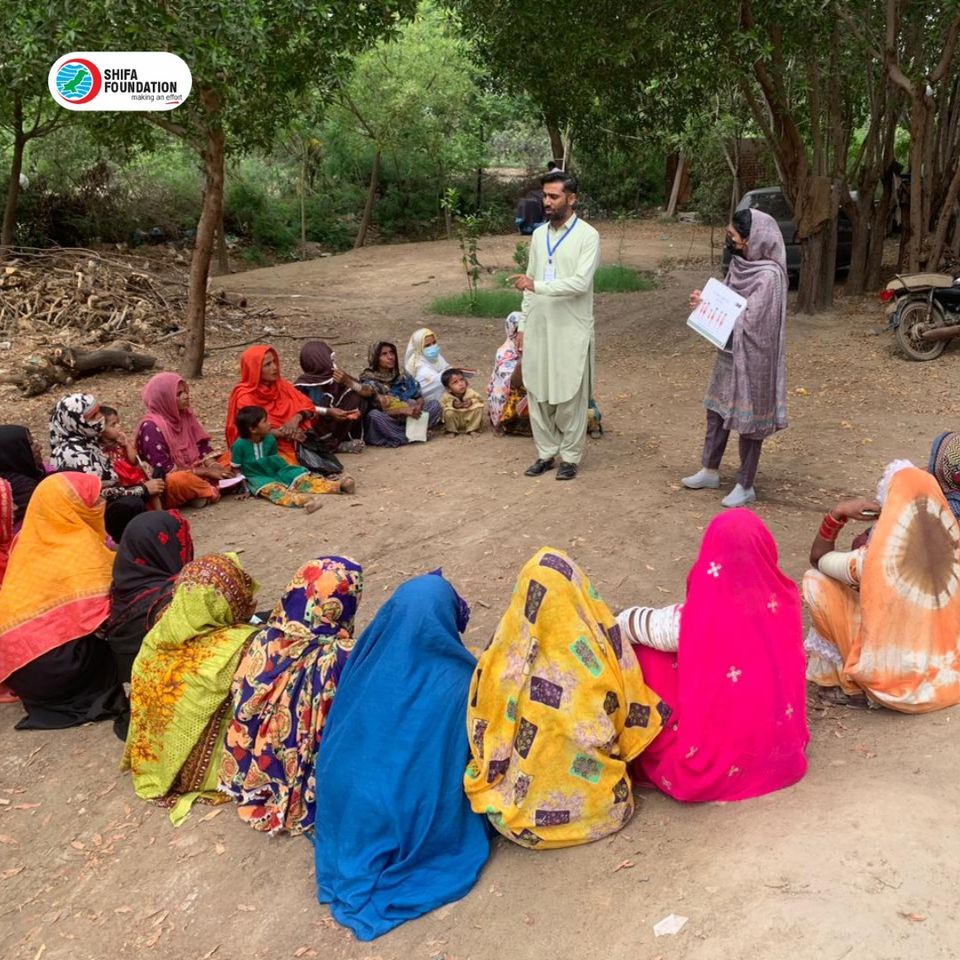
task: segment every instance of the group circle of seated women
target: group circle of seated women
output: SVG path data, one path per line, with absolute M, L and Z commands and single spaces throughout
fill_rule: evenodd
M 807 773 L 807 680 L 833 701 L 919 713 L 960 704 L 960 526 L 960 433 L 937 437 L 927 472 L 901 460 L 886 468 L 874 499 L 843 500 L 822 518 L 801 590 L 782 571 L 773 534 L 753 511 L 735 508 L 713 519 L 704 533 L 681 603 L 610 610 L 586 572 L 565 552 L 545 546 L 524 564 L 493 637 L 477 659 L 463 643 L 470 607 L 438 569 L 402 583 L 359 633 L 355 625 L 364 585 L 362 565 L 348 556 L 324 555 L 301 564 L 271 611 L 256 614 L 258 585 L 235 553 L 195 554 L 190 524 L 173 506 L 215 502 L 221 482 L 239 468 L 255 493 L 277 504 L 312 507 L 315 494 L 353 489 L 343 473 L 314 474 L 302 464 L 304 443 L 324 457 L 408 441 L 405 419 L 441 421 L 441 405 L 427 388 L 462 389 L 467 379 L 443 359 L 430 330 L 411 337 L 402 369 L 394 343 L 377 342 L 359 379 L 340 370 L 331 347 L 315 340 L 301 350 L 302 378 L 283 380 L 276 351 L 267 345 L 245 351 L 227 422 L 228 457 L 218 454 L 190 407 L 188 388 L 176 374 L 157 374 L 143 390 L 146 415 L 129 443 L 115 413 L 87 393 L 60 399 L 51 418 L 51 470 L 25 427 L 0 426 L 0 691 L 21 701 L 20 729 L 53 729 L 109 719 L 124 742 L 123 764 L 139 797 L 165 805 L 178 824 L 195 803 L 234 803 L 240 819 L 259 832 L 305 834 L 313 843 L 318 898 L 364 941 L 466 894 L 484 869 L 493 831 L 523 847 L 540 850 L 588 843 L 620 830 L 634 815 L 636 788 L 651 788 L 682 802 L 741 801 L 790 787 Z M 839 535 L 851 521 L 870 524 L 846 551 L 838 549 Z M 494 389 L 500 427 L 510 399 Z M 806 600 L 812 625 L 804 639 L 802 601 Z

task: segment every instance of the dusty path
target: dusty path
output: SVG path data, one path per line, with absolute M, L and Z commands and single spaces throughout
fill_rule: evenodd
M 0 761 L 0 887 L 4 956 L 41 960 L 121 958 L 447 958 L 453 960 L 620 958 L 945 958 L 957 956 L 960 833 L 954 793 L 958 755 L 955 710 L 923 717 L 824 708 L 811 701 L 810 773 L 797 787 L 768 797 L 736 805 L 682 806 L 657 794 L 643 794 L 631 825 L 611 840 L 576 850 L 533 853 L 498 841 L 483 877 L 469 897 L 370 944 L 359 944 L 313 898 L 312 849 L 306 841 L 256 836 L 227 809 L 199 810 L 177 831 L 163 811 L 138 801 L 117 766 L 121 748 L 106 725 L 48 734 L 14 733 L 18 707 L 0 707 L 6 742 Z M 521 563 L 542 543 L 568 549 L 585 566 L 610 606 L 679 599 L 703 529 L 719 507 L 719 495 L 679 491 L 676 479 L 696 465 L 702 434 L 701 396 L 712 361 L 710 350 L 684 327 L 686 292 L 707 273 L 707 265 L 675 271 L 652 293 L 603 297 L 597 302 L 598 392 L 607 435 L 590 446 L 581 477 L 572 485 L 521 477 L 535 453 L 527 440 L 443 439 L 403 450 L 371 450 L 348 461 L 360 484 L 355 498 L 331 498 L 313 518 L 260 503 L 227 503 L 191 517 L 199 550 L 238 548 L 271 603 L 300 561 L 322 552 L 343 552 L 365 563 L 366 588 L 361 627 L 403 577 L 440 565 L 474 606 L 467 642 L 477 649 L 494 628 Z M 774 531 L 786 571 L 799 578 L 821 511 L 844 493 L 871 492 L 884 462 L 899 455 L 924 464 L 931 437 L 954 422 L 958 353 L 953 347 L 935 364 L 906 363 L 894 355 L 874 302 L 841 302 L 833 314 L 812 320 L 790 316 L 790 428 L 764 447 L 757 510 Z M 373 337 L 405 338 L 424 321 L 438 332 L 448 359 L 487 370 L 503 332 L 500 322 L 423 317 L 430 298 L 461 286 L 454 243 L 365 249 L 340 257 L 235 275 L 228 284 L 280 309 L 288 298 L 303 315 L 286 323 L 288 333 L 320 331 L 346 343 L 337 349 L 339 362 L 356 372 Z M 708 257 L 704 232 L 645 223 L 628 227 L 621 259 L 651 269 L 665 258 Z M 219 436 L 236 357 L 216 352 L 194 393 L 207 428 Z M 135 421 L 137 381 L 107 376 L 95 384 L 98 395 L 120 401 Z M 51 399 L 8 403 L 7 419 L 40 426 Z M 654 939 L 651 925 L 672 911 L 691 918 L 678 937 Z M 485 263 L 509 268 L 514 237 L 484 243 Z M 619 259 L 619 226 L 603 227 L 605 260 Z M 299 342 L 279 340 L 283 361 L 292 370 Z

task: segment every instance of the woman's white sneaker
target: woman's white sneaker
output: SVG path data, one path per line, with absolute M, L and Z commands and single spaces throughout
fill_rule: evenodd
M 721 502 L 724 507 L 732 508 L 745 506 L 757 499 L 755 491 L 753 487 L 745 489 L 738 483 L 734 488 Z
M 720 485 L 719 469 L 713 469 L 703 468 L 695 474 L 681 479 L 682 485 L 689 489 L 718 489 Z

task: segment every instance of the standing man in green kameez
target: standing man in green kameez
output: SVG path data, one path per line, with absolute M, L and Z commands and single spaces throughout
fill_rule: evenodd
M 517 345 L 522 357 L 522 370 L 538 459 L 525 471 L 527 476 L 539 476 L 555 467 L 559 456 L 558 480 L 575 479 L 585 445 L 588 406 L 592 391 L 594 357 L 593 278 L 600 261 L 599 235 L 595 229 L 576 215 L 578 180 L 559 169 L 542 177 L 546 223 L 532 233 L 527 273 L 509 278 L 523 294 L 522 317 L 518 325 Z

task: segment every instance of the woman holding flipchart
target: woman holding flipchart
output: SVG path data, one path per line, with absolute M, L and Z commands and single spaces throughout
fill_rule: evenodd
M 763 439 L 787 426 L 786 393 L 785 328 L 788 282 L 784 242 L 776 220 L 760 210 L 738 210 L 727 228 L 726 242 L 733 255 L 724 283 L 748 302 L 735 324 L 728 350 L 719 350 L 704 401 L 707 413 L 706 434 L 700 471 L 681 480 L 686 489 L 717 489 L 720 485 L 719 469 L 731 429 L 739 434 L 740 465 L 733 490 L 721 501 L 724 507 L 741 507 L 757 499 L 754 485 Z M 700 290 L 691 295 L 691 308 L 696 308 L 700 301 Z

